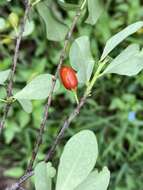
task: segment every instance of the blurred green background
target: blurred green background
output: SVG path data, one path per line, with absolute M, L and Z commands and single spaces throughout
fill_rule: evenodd
M 77 132 L 83 129 L 90 129 L 94 131 L 97 136 L 99 147 L 99 155 L 97 163 L 98 169 L 107 164 L 111 172 L 110 190 L 143 190 L 143 96 L 143 76 L 141 72 L 137 77 L 128 78 L 116 75 L 110 75 L 101 79 L 97 82 L 92 94 L 78 117 L 74 121 L 66 133 L 60 145 L 58 146 L 53 160 L 54 166 L 58 165 L 58 160 L 63 146 L 68 138 Z M 23 111 L 18 103 L 15 103 L 10 111 L 2 139 L 0 143 L 0 188 L 3 189 L 6 184 L 10 184 L 16 178 L 22 175 L 30 158 L 43 113 L 45 101 L 33 101 L 33 114 L 28 114 Z M 19 56 L 19 62 L 17 69 L 14 86 L 16 90 L 21 88 L 36 75 L 43 73 L 50 73 L 54 74 L 59 58 L 60 52 L 64 43 L 47 41 L 44 26 L 39 17 L 36 10 L 32 10 L 29 19 L 34 22 L 32 28 L 28 36 L 24 37 L 21 46 L 21 50 Z M 140 0 L 105 0 L 105 11 L 96 25 L 92 26 L 84 23 L 84 16 L 80 19 L 74 32 L 74 38 L 84 35 L 89 35 L 91 42 L 91 50 L 96 61 L 101 54 L 103 48 L 108 38 L 128 25 L 136 21 L 143 20 L 143 2 Z M 37 161 L 43 159 L 48 149 L 51 145 L 59 129 L 62 125 L 64 120 L 71 112 L 75 106 L 73 98 L 70 93 L 65 90 L 61 87 L 60 91 L 54 98 L 50 112 L 50 116 L 46 126 L 46 130 L 43 137 L 43 143 L 38 154 Z M 9 2 L 5 0 L 0 0 L 0 20 L 5 19 L 6 25 L 6 29 L 0 29 L 0 70 L 4 70 L 10 68 L 15 45 L 15 41 L 8 38 L 13 29 L 8 23 L 7 19 L 9 14 L 13 12 L 17 13 L 20 19 L 23 15 L 24 7 L 20 1 L 12 0 Z M 112 52 L 113 58 L 123 50 L 128 45 L 134 42 L 143 46 L 143 31 L 142 29 L 130 37 Z M 56 10 L 62 14 L 62 19 L 69 25 L 71 24 L 74 12 L 67 12 L 59 8 Z M 4 98 L 6 93 L 4 87 L 0 87 L 0 98 Z M 4 104 L 0 103 L 0 117 L 2 117 L 3 109 Z M 82 95 L 82 89 L 79 89 L 79 96 Z M 65 63 L 69 64 L 68 58 Z

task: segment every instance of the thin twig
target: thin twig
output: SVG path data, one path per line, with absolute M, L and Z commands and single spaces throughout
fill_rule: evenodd
M 52 157 L 56 148 L 56 147 L 59 143 L 62 138 L 63 138 L 65 131 L 69 128 L 70 124 L 74 119 L 80 112 L 80 110 L 85 103 L 86 101 L 87 96 L 85 94 L 76 108 L 74 110 L 65 121 L 63 125 L 63 126 L 55 139 L 55 140 L 52 146 L 48 152 L 45 158 L 45 162 L 48 162 Z
M 34 175 L 34 172 L 32 171 L 30 172 L 29 172 L 20 178 L 18 182 L 17 182 L 10 187 L 9 187 L 5 190 L 16 190 L 21 187 L 20 186 L 20 185 L 30 178 L 30 177 Z
M 34 172 L 32 170 L 33 164 L 37 155 L 39 148 L 40 145 L 42 141 L 42 137 L 49 114 L 49 108 L 51 104 L 52 100 L 52 96 L 56 82 L 57 76 L 58 78 L 58 73 L 60 69 L 61 65 L 62 65 L 66 55 L 66 51 L 67 47 L 72 35 L 74 29 L 78 19 L 80 17 L 81 11 L 77 11 L 76 15 L 73 20 L 72 25 L 66 37 L 63 50 L 62 50 L 59 63 L 56 72 L 55 76 L 53 78 L 52 82 L 52 86 L 50 94 L 48 98 L 48 101 L 45 107 L 44 116 L 41 123 L 40 128 L 40 130 L 38 136 L 33 153 L 32 154 L 32 159 L 31 159 L 27 168 L 27 173 L 23 176 L 22 176 L 18 182 L 14 184 L 9 188 L 6 190 L 16 190 L 19 186 L 33 175 L 34 175 Z M 85 97 L 84 96 L 81 100 L 81 101 L 77 107 L 74 111 L 70 116 L 70 119 L 64 122 L 67 123 L 69 125 L 71 122 L 79 112 L 81 107 L 82 107 L 85 101 Z M 50 158 L 51 156 L 51 155 L 54 150 L 54 148 L 52 148 L 50 152 Z M 56 140 L 54 144 L 55 144 L 55 148 L 57 144 L 57 141 L 60 142 L 58 141 L 60 140 Z M 66 127 L 63 128 L 66 129 Z M 63 133 L 65 130 L 63 131 L 62 129 Z M 59 136 L 58 137 L 59 139 Z
M 32 157 L 29 163 L 27 168 L 27 172 L 31 171 L 35 160 L 40 146 L 42 142 L 42 138 L 45 128 L 46 124 L 49 114 L 49 109 L 51 105 L 52 99 L 52 97 L 54 90 L 57 78 L 58 78 L 58 74 L 62 64 L 63 64 L 64 60 L 66 56 L 66 52 L 68 45 L 70 42 L 71 37 L 77 22 L 81 14 L 81 10 L 78 10 L 73 20 L 71 27 L 68 32 L 66 36 L 63 49 L 61 53 L 59 62 L 55 75 L 53 77 L 51 91 L 46 104 L 44 112 L 44 116 L 41 122 L 40 127 L 40 128 L 35 145 L 34 150 L 32 153 Z
M 87 99 L 90 94 L 93 87 L 95 83 L 99 77 L 100 76 L 100 72 L 101 72 L 106 62 L 106 60 L 101 63 L 100 64 L 97 69 L 89 85 L 86 89 L 83 96 L 80 101 L 76 108 L 73 111 L 65 121 L 62 128 L 61 129 L 58 134 L 52 146 L 48 152 L 45 158 L 45 162 L 48 162 L 52 157 L 56 147 L 59 143 L 65 132 L 69 127 L 71 123 L 74 119 L 80 112 L 81 109 L 86 102 Z M 15 187 L 19 186 L 17 185 L 22 183 L 19 182 L 21 181 L 23 183 L 25 181 L 30 177 L 33 175 L 34 175 L 34 170 L 33 172 L 31 171 L 32 172 L 27 172 L 27 174 L 25 174 L 25 176 L 20 179 L 20 181 L 15 184 Z M 9 188 L 8 190 L 17 190 L 15 189 Z
M 87 98 L 90 94 L 92 89 L 100 74 L 100 73 L 102 70 L 104 66 L 107 61 L 106 60 L 101 63 L 100 64 L 97 69 L 96 72 L 95 72 L 93 77 L 86 89 L 83 96 L 80 101 L 76 108 L 74 110 L 65 121 L 63 126 L 57 136 L 52 146 L 48 152 L 45 158 L 45 162 L 48 162 L 51 158 L 52 157 L 57 145 L 58 145 L 66 130 L 69 128 L 70 124 L 77 115 L 79 114 L 80 110 L 85 103 Z
M 32 171 L 32 168 L 36 157 L 39 149 L 39 147 L 42 142 L 42 138 L 43 134 L 46 124 L 49 114 L 49 109 L 52 101 L 52 97 L 56 82 L 57 77 L 58 79 L 58 74 L 62 64 L 63 64 L 64 60 L 66 56 L 66 50 L 70 41 L 71 37 L 77 22 L 81 14 L 81 10 L 82 9 L 78 10 L 74 18 L 70 29 L 69 30 L 65 39 L 64 46 L 63 50 L 62 50 L 58 66 L 55 74 L 52 81 L 52 85 L 50 94 L 48 98 L 46 106 L 45 105 L 44 115 L 40 125 L 40 129 L 38 135 L 37 140 L 35 144 L 34 150 L 32 153 L 32 157 L 27 168 L 27 173 L 23 176 L 22 176 L 18 182 L 14 184 L 9 188 L 6 190 L 15 190 L 19 188 L 21 184 L 27 180 L 33 175 L 34 175 L 34 171 Z M 66 129 L 70 124 L 71 122 L 76 116 L 80 111 L 80 108 L 84 105 L 86 98 L 85 96 L 84 96 L 77 107 L 70 116 L 69 119 L 66 120 L 64 124 L 64 130 L 62 130 L 60 131 L 60 135 L 58 135 L 56 140 L 54 144 L 55 146 L 49 151 L 51 152 L 49 156 L 51 157 L 54 150 L 61 137 Z
M 25 11 L 22 23 L 21 24 L 20 30 L 16 40 L 16 44 L 14 54 L 11 70 L 11 72 L 8 84 L 7 91 L 7 98 L 11 97 L 12 95 L 14 79 L 14 76 L 15 74 L 18 61 L 20 46 L 22 38 L 23 33 L 25 28 L 26 20 L 27 20 L 30 9 L 30 2 L 27 0 L 25 2 Z M 0 123 L 0 136 L 1 134 L 5 124 L 6 119 L 8 115 L 11 105 L 11 103 L 7 103 L 4 108 L 4 114 L 1 122 Z
M 87 98 L 87 95 L 84 95 L 81 99 L 79 103 L 72 113 L 70 115 L 65 121 L 62 128 L 61 129 L 56 138 L 53 144 L 53 145 L 50 150 L 49 150 L 47 155 L 45 159 L 46 162 L 50 160 L 53 155 L 54 152 L 56 147 L 60 140 L 63 136 L 65 131 L 70 125 L 70 124 L 77 115 L 79 114 L 82 107 L 85 103 Z M 28 171 L 25 175 L 20 178 L 19 181 L 14 184 L 10 187 L 5 190 L 17 190 L 21 184 L 25 182 L 27 180 L 32 176 L 34 175 L 34 171 Z

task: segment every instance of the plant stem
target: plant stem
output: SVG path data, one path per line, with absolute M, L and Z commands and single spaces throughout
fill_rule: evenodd
M 57 146 L 60 142 L 60 141 L 64 135 L 65 131 L 69 128 L 70 124 L 74 119 L 80 112 L 81 109 L 85 103 L 87 98 L 89 95 L 95 83 L 99 77 L 101 71 L 107 61 L 106 59 L 105 61 L 101 62 L 99 62 L 99 65 L 91 81 L 87 87 L 83 96 L 80 100 L 80 101 L 77 106 L 73 111 L 68 117 L 65 121 L 56 138 L 48 152 L 45 158 L 46 163 L 47 162 L 50 161 Z
M 16 190 L 19 186 L 21 184 L 34 174 L 33 170 L 32 172 L 33 165 L 39 149 L 39 147 L 42 142 L 42 137 L 46 124 L 49 114 L 49 109 L 52 101 L 52 97 L 54 89 L 56 82 L 57 77 L 58 79 L 58 74 L 62 64 L 63 64 L 64 60 L 66 56 L 66 50 L 68 46 L 72 35 L 77 22 L 81 14 L 81 12 L 86 4 L 86 0 L 84 0 L 82 6 L 81 4 L 81 8 L 77 11 L 72 23 L 72 24 L 66 36 L 63 49 L 62 49 L 60 58 L 58 66 L 54 78 L 53 76 L 52 85 L 51 91 L 46 104 L 44 112 L 44 115 L 40 125 L 40 129 L 36 141 L 34 149 L 32 153 L 32 157 L 28 165 L 26 174 L 20 178 L 20 180 L 11 186 L 8 190 Z M 86 99 L 84 96 L 80 101 L 79 103 L 67 121 L 65 121 L 65 124 L 61 131 L 60 135 L 59 133 L 59 138 L 57 138 L 57 141 L 53 143 L 53 145 L 51 149 L 51 152 L 49 152 L 49 157 L 52 153 L 52 149 L 54 151 L 55 148 L 59 140 L 64 132 L 66 128 L 68 128 L 70 123 L 79 112 L 81 107 L 84 105 Z M 48 159 L 48 154 L 47 156 L 47 161 Z
M 58 78 L 59 72 L 60 69 L 64 61 L 66 56 L 66 52 L 69 44 L 70 44 L 70 40 L 72 36 L 74 29 L 80 16 L 85 5 L 86 0 L 84 0 L 82 5 L 80 6 L 83 7 L 78 10 L 77 11 L 70 28 L 69 29 L 65 38 L 64 45 L 63 49 L 62 49 L 58 65 L 54 76 L 52 82 L 51 90 L 45 106 L 44 113 L 40 126 L 40 129 L 38 134 L 36 140 L 33 152 L 32 151 L 32 156 L 29 163 L 27 167 L 27 172 L 31 171 L 35 160 L 41 144 L 43 139 L 43 135 L 49 115 L 49 109 L 51 105 L 52 101 L 52 97 L 54 90 L 57 78 Z
M 28 1 L 29 0 L 26 0 L 24 1 L 26 5 L 25 6 L 25 11 L 23 19 L 21 24 L 19 33 L 17 37 L 16 42 L 14 53 L 11 69 L 11 74 L 9 78 L 7 89 L 7 98 L 11 97 L 12 95 L 14 81 L 14 77 L 16 70 L 18 62 L 20 46 L 21 45 L 22 37 L 25 27 L 26 22 L 30 11 L 31 6 L 30 5 Z M 4 113 L 2 118 L 0 122 L 0 136 L 4 127 L 5 122 L 9 112 L 11 105 L 9 102 L 7 102 L 4 108 Z
M 87 97 L 90 93 L 96 81 L 99 77 L 101 74 L 100 73 L 102 69 L 107 61 L 106 60 L 100 63 L 99 61 L 99 65 L 93 77 L 86 90 L 85 94 Z
M 57 136 L 52 144 L 52 145 L 47 154 L 45 158 L 45 162 L 48 162 L 52 157 L 55 150 L 57 146 L 60 142 L 60 141 L 64 135 L 65 132 L 69 127 L 74 118 L 79 114 L 81 109 L 85 103 L 88 96 L 89 95 L 92 88 L 98 78 L 99 78 L 100 74 L 101 71 L 106 62 L 102 62 L 104 63 L 100 63 L 99 67 L 97 69 L 93 78 L 89 84 L 89 85 L 86 90 L 84 95 L 80 100 L 78 105 L 77 106 L 67 118 L 64 122 L 64 123 Z M 16 190 L 19 186 L 20 185 L 27 180 L 32 176 L 34 175 L 34 171 L 27 171 L 27 173 L 23 176 L 21 177 L 19 181 L 14 184 L 9 188 L 6 190 Z M 35 160 L 32 160 L 32 164 L 33 166 L 33 161 Z

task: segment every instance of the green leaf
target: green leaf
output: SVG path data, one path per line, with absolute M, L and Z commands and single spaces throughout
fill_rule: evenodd
M 132 76 L 138 74 L 143 68 L 143 52 L 140 52 L 139 45 L 135 44 L 133 44 L 129 46 L 110 63 L 107 67 L 103 73 L 103 74 L 110 73 L 114 73 L 122 75 Z
M 50 162 L 46 163 L 45 162 L 41 162 L 37 164 L 34 171 L 35 182 L 35 186 L 36 190 L 51 190 L 52 186 L 52 177 L 54 177 L 53 172 L 54 171 L 55 173 L 55 169 L 52 166 Z M 51 174 L 52 172 L 52 176 Z
M 73 42 L 73 43 L 71 47 L 69 57 L 70 55 L 70 62 L 72 66 L 77 72 L 79 83 L 85 83 L 89 81 L 93 70 L 94 64 L 94 60 L 91 53 L 90 46 L 90 42 L 88 36 L 83 36 L 78 38 Z
M 81 0 L 79 2 L 76 0 L 76 2 L 70 3 L 66 2 L 68 1 L 62 0 L 58 0 L 59 5 L 65 10 L 72 10 L 73 11 L 78 9 L 79 7 L 80 9 Z
M 79 184 L 85 180 L 93 168 L 96 162 L 98 151 L 97 142 L 94 133 L 88 130 L 85 130 L 78 133 L 71 138 L 67 143 L 64 148 L 64 150 L 60 159 L 60 163 L 58 169 L 58 174 L 57 179 L 56 190 L 66 190 L 64 189 L 72 190 L 76 188 Z
M 43 2 L 39 3 L 38 2 L 37 9 L 39 14 L 44 21 L 44 22 L 46 26 L 47 39 L 54 41 L 59 41 L 64 40 L 65 37 L 68 30 L 68 27 L 64 24 L 55 18 L 50 7 Z
M 88 9 L 89 15 L 86 21 L 86 23 L 93 25 L 95 25 L 101 15 L 103 11 L 103 8 L 101 4 L 100 0 L 88 0 Z
M 107 55 L 120 43 L 125 39 L 132 34 L 136 32 L 142 27 L 143 27 L 143 22 L 141 21 L 134 23 L 128 26 L 124 29 L 109 39 L 106 44 L 102 55 L 101 57 L 101 61 L 106 58 Z
M 29 83 L 20 91 L 14 95 L 14 98 L 20 100 L 18 99 L 26 100 L 24 99 L 33 100 L 44 99 L 48 97 L 51 90 L 52 84 L 52 78 L 53 76 L 49 74 L 42 74 L 40 75 L 35 78 Z M 57 80 L 56 84 L 55 89 L 54 91 L 58 90 L 59 86 L 59 81 Z
M 10 73 L 10 70 L 4 70 L 6 71 L 1 71 L 0 74 L 0 85 L 3 85 L 6 80 L 7 80 Z
M 22 168 L 18 167 L 13 167 L 15 168 L 11 168 L 7 170 L 4 172 L 4 176 L 8 177 L 17 178 L 21 177 L 23 175 L 24 171 Z
M 31 101 L 24 99 L 18 99 L 18 101 L 22 107 L 25 112 L 30 113 L 32 112 L 32 105 Z
M 34 31 L 35 27 L 35 25 L 33 21 L 28 21 L 27 19 L 26 23 L 23 35 L 23 37 L 25 37 L 29 35 Z
M 107 190 L 109 184 L 110 176 L 110 172 L 107 167 L 104 167 L 102 171 L 98 173 L 99 172 L 95 171 L 91 172 L 85 181 L 78 186 L 75 190 Z
M 16 134 L 20 132 L 21 130 L 19 126 L 18 127 L 17 123 L 10 120 L 11 121 L 7 121 L 6 123 L 6 127 L 7 126 L 4 132 L 4 136 L 5 138 L 6 144 L 10 144 L 14 138 Z

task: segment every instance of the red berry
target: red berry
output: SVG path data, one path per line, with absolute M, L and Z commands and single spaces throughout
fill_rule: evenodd
M 76 73 L 71 67 L 67 66 L 63 66 L 62 68 L 61 66 L 60 73 L 61 80 L 65 88 L 69 90 L 76 90 L 78 85 L 78 81 L 77 78 Z

